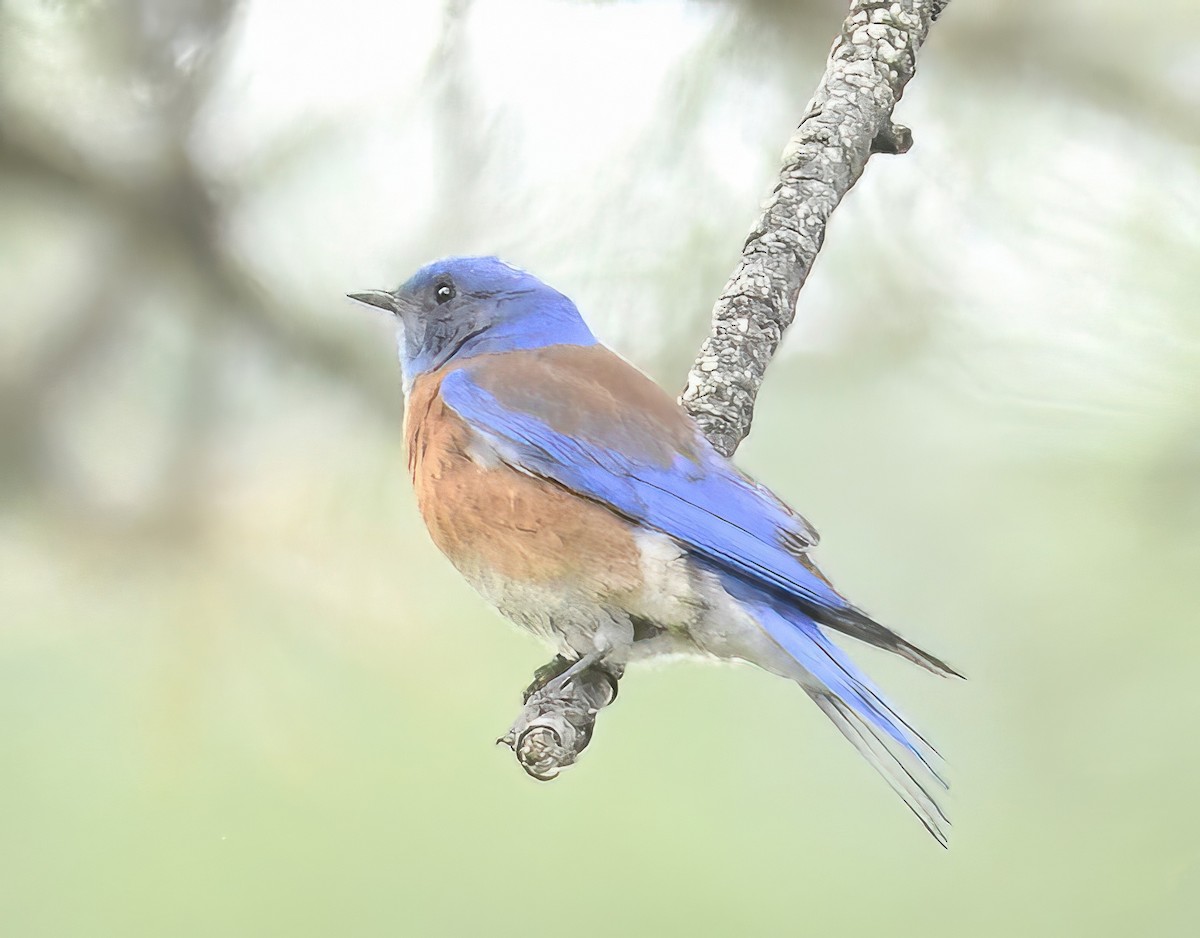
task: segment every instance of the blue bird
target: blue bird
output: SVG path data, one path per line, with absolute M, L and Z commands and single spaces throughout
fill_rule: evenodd
M 475 589 L 507 617 L 551 644 L 570 672 L 596 664 L 618 675 L 630 661 L 682 653 L 749 662 L 798 684 L 855 747 L 880 772 L 937 840 L 945 846 L 948 822 L 932 792 L 946 785 L 935 769 L 937 754 L 829 637 L 836 631 L 897 654 L 939 675 L 957 675 L 949 666 L 870 618 L 839 594 L 808 556 L 818 537 L 809 523 L 714 449 L 687 413 L 655 383 L 596 340 L 571 300 L 528 273 L 491 257 L 460 257 L 431 262 L 395 291 L 352 294 L 353 298 L 387 310 L 395 317 L 404 388 L 408 460 L 419 508 L 433 540 Z

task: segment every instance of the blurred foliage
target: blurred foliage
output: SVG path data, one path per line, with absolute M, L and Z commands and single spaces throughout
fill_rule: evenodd
M 210 0 L 11 0 L 0 7 L 0 388 L 0 716 L 7 740 L 0 750 L 0 933 L 11 936 L 580 934 L 1191 935 L 1200 912 L 1200 822 L 1196 810 L 1200 581 L 1200 11 L 1193 2 L 989 0 L 953 4 L 933 32 L 899 113 L 918 141 L 904 158 L 876 158 L 836 218 L 739 460 L 809 515 L 825 535 L 818 557 L 851 596 L 967 672 L 970 682 L 947 684 L 865 651 L 862 656 L 950 759 L 953 847 L 943 855 L 795 689 L 750 670 L 689 667 L 632 673 L 582 764 L 551 786 L 532 785 L 491 741 L 506 727 L 542 650 L 502 627 L 428 545 L 409 496 L 398 427 L 402 409 L 388 328 L 341 299 L 345 291 L 393 284 L 439 253 L 498 252 L 574 295 L 602 336 L 669 387 L 678 387 L 844 11 L 836 2 L 449 0 L 444 5 Z

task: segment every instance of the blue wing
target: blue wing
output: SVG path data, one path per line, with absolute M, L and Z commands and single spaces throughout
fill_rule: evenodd
M 513 467 L 551 480 L 583 496 L 599 501 L 638 523 L 666 533 L 706 560 L 786 599 L 819 622 L 899 654 L 938 673 L 956 673 L 945 664 L 874 621 L 844 599 L 802 560 L 804 549 L 817 541 L 813 529 L 767 490 L 745 477 L 696 432 L 693 452 L 676 451 L 662 460 L 662 440 L 652 438 L 654 426 L 640 427 L 617 435 L 621 445 L 607 445 L 580 433 L 563 433 L 546 417 L 504 399 L 473 375 L 470 366 L 449 371 L 439 387 L 443 400 L 493 446 Z M 588 407 L 585 392 L 572 405 Z M 633 376 L 646 380 L 626 364 Z
M 510 407 L 475 380 L 467 368 L 450 372 L 440 385 L 442 399 L 517 468 L 554 481 L 586 497 L 603 502 L 622 515 L 669 534 L 712 562 L 774 586 L 806 603 L 831 608 L 849 608 L 845 600 L 799 562 L 794 553 L 816 542 L 816 535 L 804 519 L 791 512 L 769 492 L 748 479 L 707 445 L 696 459 L 679 453 L 667 465 L 658 464 L 647 455 L 616 449 L 554 429 L 543 417 Z
M 645 526 L 672 536 L 718 576 L 728 593 L 752 611 L 760 625 L 810 676 L 801 685 L 840 731 L 881 774 L 944 847 L 948 823 L 931 791 L 946 785 L 934 769 L 937 753 L 887 702 L 818 625 L 827 625 L 895 652 L 941 674 L 956 672 L 855 609 L 807 564 L 802 551 L 817 538 L 805 521 L 721 457 L 663 394 L 629 366 L 595 358 L 593 372 L 555 367 L 555 362 L 529 354 L 500 378 L 485 365 L 468 365 L 449 372 L 440 383 L 440 397 L 514 468 L 552 481 Z

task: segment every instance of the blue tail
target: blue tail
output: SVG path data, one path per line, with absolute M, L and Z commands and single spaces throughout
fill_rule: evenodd
M 808 679 L 801 682 L 807 693 L 858 751 L 879 771 L 938 842 L 946 847 L 949 822 L 932 795 L 931 788 L 949 788 L 934 766 L 941 759 L 935 749 L 885 701 L 881 694 L 847 657 L 808 616 L 731 574 L 721 577 L 727 591 L 747 607 L 770 637 L 803 669 Z

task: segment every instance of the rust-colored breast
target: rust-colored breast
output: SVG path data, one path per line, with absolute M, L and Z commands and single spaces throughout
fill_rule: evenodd
M 638 550 L 631 525 L 612 512 L 553 483 L 521 473 L 498 460 L 459 417 L 443 403 L 438 392 L 445 370 L 416 379 L 408 400 L 405 419 L 409 464 L 419 508 L 435 543 L 468 578 L 485 572 L 532 583 L 570 583 L 606 595 L 616 595 L 638 589 L 642 582 Z

